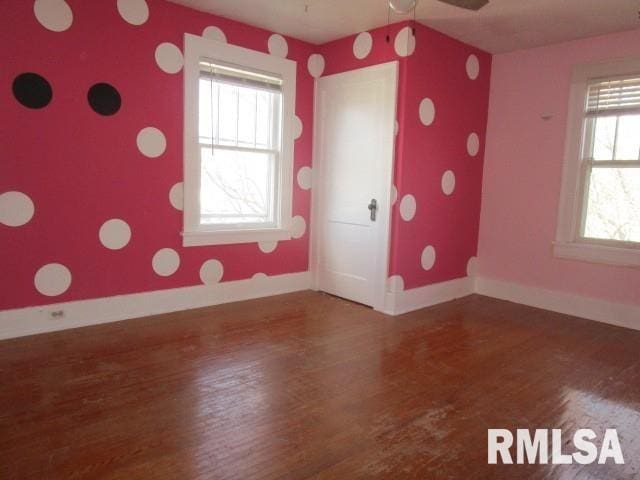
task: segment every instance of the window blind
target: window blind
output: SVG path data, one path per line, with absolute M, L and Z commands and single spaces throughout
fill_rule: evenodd
M 640 72 L 639 74 L 602 79 L 594 79 L 589 81 L 588 88 L 586 111 L 587 115 L 592 116 L 631 114 L 635 113 L 640 115 Z
M 218 82 L 239 86 L 276 91 L 281 91 L 283 82 L 281 78 L 271 75 L 254 71 L 249 71 L 228 65 L 220 64 L 205 60 L 200 60 L 200 73 L 201 77 L 209 77 Z

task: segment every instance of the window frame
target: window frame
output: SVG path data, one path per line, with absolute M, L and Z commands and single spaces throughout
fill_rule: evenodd
M 588 178 L 591 168 L 590 163 L 584 161 L 583 150 L 588 137 L 585 106 L 589 79 L 620 76 L 640 72 L 640 58 L 627 58 L 592 64 L 576 65 L 572 71 L 569 101 L 561 191 L 556 236 L 553 246 L 553 252 L 556 257 L 568 259 L 622 266 L 640 266 L 640 243 L 583 237 L 581 234 L 585 219 L 588 196 Z
M 294 126 L 296 86 L 296 62 L 237 46 L 185 33 L 184 40 L 184 180 L 183 247 L 192 246 L 234 244 L 287 240 L 291 239 L 293 182 Z M 233 224 L 228 229 L 218 225 L 208 226 L 200 224 L 200 176 L 201 170 L 198 104 L 200 69 L 200 61 L 203 58 L 229 65 L 234 65 L 247 70 L 271 74 L 282 78 L 282 127 L 281 150 L 278 161 L 279 167 L 275 181 L 276 189 L 277 227 L 259 227 L 253 224 L 248 228 Z

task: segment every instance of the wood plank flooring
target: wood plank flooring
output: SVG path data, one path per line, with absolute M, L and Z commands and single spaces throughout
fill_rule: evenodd
M 640 478 L 640 333 L 478 296 L 474 296 L 394 318 L 325 294 L 304 292 L 269 298 L 0 342 L 0 479 L 360 479 L 370 478 L 393 479 L 629 479 Z M 562 428 L 572 436 L 576 428 L 591 428 L 601 435 L 605 428 L 618 428 L 626 465 L 487 465 L 487 428 Z

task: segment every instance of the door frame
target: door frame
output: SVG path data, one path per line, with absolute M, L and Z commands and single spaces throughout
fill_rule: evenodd
M 309 269 L 311 276 L 311 285 L 314 290 L 319 290 L 319 224 L 323 206 L 320 186 L 323 175 L 323 150 L 319 140 L 321 123 L 318 118 L 319 87 L 324 79 L 346 77 L 355 72 L 385 72 L 389 77 L 393 86 L 393 111 L 385 147 L 387 160 L 384 165 L 382 183 L 379 187 L 386 205 L 378 213 L 377 219 L 380 223 L 379 234 L 376 240 L 375 249 L 376 253 L 374 275 L 374 300 L 373 309 L 382 312 L 389 311 L 386 307 L 386 289 L 389 267 L 391 235 L 392 191 L 394 175 L 396 138 L 395 125 L 397 117 L 399 61 L 392 61 L 371 66 L 339 73 L 315 79 L 314 84 L 314 110 L 312 171 L 310 235 L 310 257 Z

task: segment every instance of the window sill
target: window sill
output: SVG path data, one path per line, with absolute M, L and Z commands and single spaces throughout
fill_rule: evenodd
M 182 232 L 184 247 L 238 244 L 254 243 L 259 242 L 269 242 L 287 240 L 292 238 L 290 230 L 282 229 L 244 230 L 222 231 L 186 231 Z
M 640 248 L 621 246 L 622 247 L 594 243 L 578 242 L 554 242 L 553 246 L 554 256 L 567 259 L 580 260 L 593 263 L 601 263 L 610 265 L 623 266 L 640 267 Z

